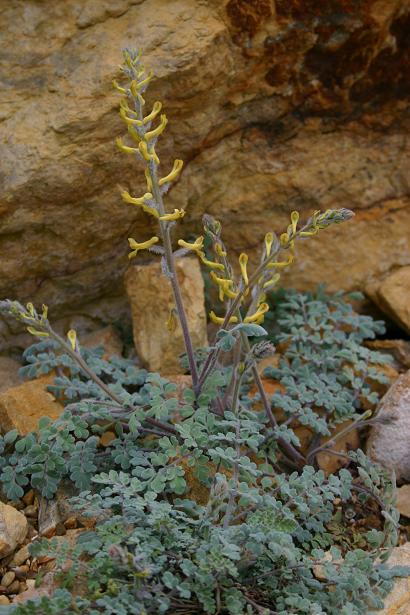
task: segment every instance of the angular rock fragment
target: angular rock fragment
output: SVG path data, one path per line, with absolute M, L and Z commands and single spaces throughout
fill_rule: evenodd
M 15 548 L 23 542 L 26 537 L 28 529 L 28 523 L 26 517 L 21 513 L 11 506 L 0 502 L 0 558 L 5 557 L 14 551 Z

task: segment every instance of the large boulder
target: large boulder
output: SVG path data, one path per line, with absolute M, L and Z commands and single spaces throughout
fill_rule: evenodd
M 371 428 L 367 444 L 367 452 L 371 458 L 389 470 L 393 470 L 398 481 L 410 482 L 410 370 L 400 376 L 381 400 L 375 423 Z
M 143 213 L 120 202 L 117 183 L 138 194 L 144 187 L 144 175 L 131 159 L 115 149 L 114 139 L 125 132 L 117 113 L 118 101 L 110 82 L 117 77 L 122 47 L 143 47 L 146 64 L 156 72 L 147 100 L 163 100 L 171 124 L 157 149 L 166 172 L 175 156 L 186 160 L 181 179 L 168 196 L 168 207 L 185 206 L 188 212 L 177 233 L 186 237 L 199 229 L 199 216 L 205 211 L 216 214 L 224 224 L 224 235 L 234 254 L 246 249 L 254 252 L 267 229 L 281 230 L 296 207 L 305 217 L 317 208 L 352 207 L 357 213 L 356 220 L 301 245 L 291 283 L 301 288 L 311 287 L 319 281 L 327 281 L 332 289 L 353 289 L 397 266 L 410 265 L 410 212 L 407 173 L 409 153 L 408 134 L 408 49 L 409 5 L 407 0 L 366 0 L 362 2 L 279 0 L 229 0 L 225 2 L 194 0 L 57 0 L 50 2 L 10 0 L 1 8 L 0 23 L 3 48 L 14 52 L 2 55 L 0 100 L 1 222 L 0 251 L 8 257 L 0 260 L 1 296 L 51 304 L 53 320 L 70 318 L 74 313 L 91 314 L 84 327 L 97 327 L 127 316 L 122 280 L 127 264 L 127 236 L 145 239 L 152 231 L 152 221 Z M 27 343 L 16 324 L 7 322 L 0 327 L 0 350 Z

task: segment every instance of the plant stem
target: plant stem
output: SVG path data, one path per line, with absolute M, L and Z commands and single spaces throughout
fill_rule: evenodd
M 170 226 L 169 222 L 159 220 L 159 225 L 164 247 L 166 263 L 170 274 L 170 280 L 174 296 L 177 311 L 183 335 L 190 370 L 192 378 L 194 393 L 199 394 L 198 384 L 199 380 L 193 347 L 180 287 L 176 270 L 171 238 L 170 233 Z M 155 163 L 151 162 L 148 167 L 152 184 L 152 192 L 158 207 L 159 214 L 163 216 L 166 212 L 164 207 L 157 176 Z

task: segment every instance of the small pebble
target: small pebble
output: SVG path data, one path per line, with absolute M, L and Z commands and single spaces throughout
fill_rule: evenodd
M 75 516 L 71 516 L 64 521 L 64 525 L 66 529 L 76 529 L 78 524 L 77 522 L 77 518 Z
M 14 580 L 7 588 L 6 593 L 9 594 L 15 594 L 19 592 L 19 590 L 20 584 L 18 580 Z
M 10 566 L 19 566 L 25 563 L 28 558 L 29 560 L 30 554 L 28 549 L 28 545 L 25 545 L 25 546 L 18 550 L 14 555 L 10 563 Z
M 34 589 L 36 584 L 36 580 L 34 579 L 27 579 L 26 581 L 27 589 Z
M 9 604 L 10 602 L 6 595 L 0 595 L 0 605 L 2 605 Z
M 33 504 L 35 496 L 35 493 L 33 489 L 31 489 L 21 498 L 23 502 L 26 506 Z
M 1 580 L 1 585 L 5 587 L 8 587 L 14 581 L 16 576 L 15 572 L 11 571 L 7 571 L 3 576 Z
M 22 511 L 25 516 L 31 518 L 37 518 L 38 514 L 38 510 L 36 506 L 32 504 L 27 506 L 26 506 L 23 511 Z
M 27 565 L 22 565 L 13 569 L 17 578 L 20 579 L 25 578 L 25 577 L 29 571 L 29 566 Z
M 25 581 L 21 581 L 19 584 L 19 586 L 18 593 L 22 593 L 26 591 L 27 590 L 27 586 Z

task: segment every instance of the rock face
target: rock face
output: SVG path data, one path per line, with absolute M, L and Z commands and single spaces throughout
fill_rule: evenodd
M 395 579 L 393 588 L 389 595 L 384 600 L 384 607 L 382 610 L 372 611 L 368 615 L 407 615 L 410 611 L 410 577 L 404 577 Z M 401 546 L 394 548 L 388 562 L 388 567 L 399 566 L 410 566 L 410 543 L 408 542 Z
M 17 546 L 23 542 L 26 537 L 28 529 L 28 523 L 26 517 L 21 513 L 11 506 L 5 504 L 0 502 L 0 558 L 7 557 Z
M 303 289 L 324 280 L 333 288 L 353 289 L 395 267 L 410 265 L 410 222 L 409 189 L 406 173 L 410 149 L 405 136 L 408 131 L 409 59 L 407 35 L 410 22 L 409 0 L 336 0 L 329 2 L 290 0 L 178 0 L 58 0 L 51 2 L 9 0 L 1 12 L 2 48 L 14 50 L 1 60 L 0 216 L 1 220 L 0 252 L 8 257 L 0 259 L 0 296 L 50 304 L 53 321 L 89 312 L 88 326 L 100 327 L 126 315 L 122 283 L 130 228 L 138 240 L 150 236 L 152 223 L 145 214 L 120 202 L 117 183 L 139 194 L 145 179 L 133 161 L 115 149 L 114 138 L 124 131 L 117 114 L 118 100 L 110 81 L 118 76 L 121 47 L 139 45 L 144 49 L 146 64 L 156 72 L 147 100 L 163 100 L 171 124 L 157 149 L 165 170 L 176 156 L 186 161 L 181 180 L 170 193 L 167 207 L 186 206 L 187 214 L 177 233 L 185 237 L 199 229 L 199 217 L 205 210 L 218 216 L 224 224 L 224 235 L 234 254 L 246 249 L 254 251 L 267 230 L 281 230 L 296 207 L 305 217 L 317 208 L 350 207 L 356 211 L 356 220 L 301 245 L 293 273 L 284 280 Z M 15 323 L 3 323 L 0 332 L 0 350 L 26 343 Z
M 133 325 L 134 342 L 138 355 L 145 367 L 151 371 L 159 371 L 163 373 L 181 373 L 182 369 L 179 360 L 179 355 L 185 352 L 182 331 L 177 318 L 175 318 L 175 330 L 169 330 L 166 324 L 171 312 L 176 308 L 170 283 L 162 274 L 160 261 L 156 260 L 147 264 L 131 267 L 126 274 L 125 283 L 127 292 L 131 305 Z M 204 285 L 199 264 L 196 257 L 189 257 L 176 260 L 176 268 L 194 348 L 207 345 L 207 337 L 204 290 Z
M 410 333 L 410 266 L 397 269 L 378 283 L 371 284 L 367 287 L 367 291 L 371 299 L 385 312 L 400 326 L 408 333 Z
M 407 371 L 394 383 L 382 400 L 377 415 L 381 422 L 372 426 L 367 444 L 367 452 L 371 458 L 378 462 L 386 468 L 394 470 L 398 481 L 410 482 L 410 449 L 409 445 L 410 439 L 410 371 Z
M 47 391 L 47 386 L 53 383 L 54 376 L 47 375 L 38 378 L 8 389 L 0 395 L 0 432 L 3 433 L 15 429 L 22 435 L 37 430 L 38 422 L 44 415 L 54 419 L 58 418 L 63 408 L 61 404 L 57 402 L 51 393 Z

